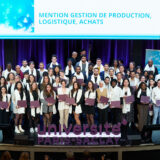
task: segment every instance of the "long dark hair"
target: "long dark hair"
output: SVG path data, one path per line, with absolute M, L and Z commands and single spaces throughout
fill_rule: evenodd
M 18 91 L 20 90 L 16 87 L 19 85 L 17 84 L 21 84 L 20 95 L 21 99 L 23 99 L 23 96 L 24 90 L 23 86 L 21 82 L 17 82 L 15 85 L 15 91 L 17 89 Z
M 50 95 L 54 96 L 53 87 L 50 83 L 46 85 L 43 91 L 43 93 L 45 97 L 49 97 Z M 47 87 L 48 86 L 52 87 L 51 88 L 51 92 L 49 93 L 48 94 Z
M 73 85 L 73 90 L 72 88 L 71 93 L 72 97 L 75 90 L 76 91 L 74 87 L 74 86 L 76 83 L 78 87 L 77 90 L 81 88 L 80 87 L 78 83 L 79 82 L 74 82 Z
M 6 80 L 4 76 L 1 76 L 0 79 L 0 87 L 1 85 L 1 79 L 4 79 L 4 86 L 6 86 Z
M 15 76 L 13 72 L 10 72 L 7 77 L 7 81 L 10 81 L 10 78 L 9 78 L 12 73 L 13 75 L 15 80 Z
M 142 87 L 142 85 L 145 85 L 146 87 L 146 91 L 147 89 L 147 84 L 145 82 L 141 82 L 138 88 L 137 92 L 138 94 L 138 92 Z
M 37 85 L 36 92 L 38 92 L 38 86 L 36 82 L 33 82 L 30 87 L 30 91 L 32 94 L 33 90 L 32 88 L 33 84 L 36 84 Z
M 124 81 L 127 80 L 129 84 L 128 83 L 128 87 L 130 87 L 130 82 L 128 78 L 125 78 L 122 83 L 122 89 L 124 86 Z
M 86 90 L 89 90 L 88 84 L 91 83 L 92 83 L 92 90 L 94 93 L 94 84 L 91 80 L 89 81 L 88 81 L 87 85 Z
M 4 100 L 3 99 L 2 93 L 2 89 L 5 88 L 6 92 L 7 95 L 7 88 L 4 86 L 3 86 L 0 91 L 0 101 Z

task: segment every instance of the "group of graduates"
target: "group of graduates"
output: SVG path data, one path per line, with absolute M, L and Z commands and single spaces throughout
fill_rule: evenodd
M 57 126 L 61 125 L 61 130 L 63 131 L 64 124 L 67 128 L 69 123 L 80 125 L 87 124 L 91 126 L 94 124 L 102 124 L 103 125 L 108 122 L 111 126 L 120 122 L 124 119 L 127 121 L 127 126 L 129 127 L 133 124 L 135 124 L 139 131 L 142 132 L 143 126 L 149 123 L 154 124 L 160 123 L 160 106 L 158 102 L 160 99 L 160 76 L 157 69 L 154 65 L 152 60 L 150 60 L 143 70 L 140 66 L 136 66 L 135 62 L 130 62 L 128 68 L 125 68 L 122 60 L 115 60 L 111 66 L 106 63 L 103 66 L 101 58 L 96 58 L 96 64 L 94 64 L 90 61 L 87 61 L 86 51 L 84 49 L 79 56 L 77 52 L 72 52 L 72 57 L 68 59 L 66 66 L 63 71 L 61 66 L 57 61 L 56 55 L 52 56 L 51 61 L 45 69 L 43 61 L 39 63 L 39 69 L 35 69 L 35 63 L 31 60 L 28 65 L 27 59 L 22 61 L 22 66 L 18 65 L 14 66 L 16 70 L 12 69 L 12 64 L 8 63 L 5 70 L 0 69 L 0 102 L 8 102 L 8 107 L 4 108 L 0 104 L 0 124 L 4 124 L 9 123 L 11 119 L 14 119 L 15 133 L 23 133 L 26 127 L 25 126 L 24 117 L 27 117 L 27 122 L 29 126 L 30 133 L 37 132 L 37 126 L 40 122 L 41 116 L 43 120 L 43 125 L 47 127 L 54 122 Z M 66 95 L 75 100 L 73 104 L 70 104 L 60 98 L 61 95 Z M 27 102 L 26 108 L 18 106 L 18 101 L 22 101 L 22 100 Z M 126 103 L 126 97 L 128 97 L 133 95 L 135 100 L 130 103 Z M 31 101 L 38 101 L 40 102 L 38 107 L 31 107 Z M 145 97 L 149 97 L 149 102 L 141 102 L 141 96 Z M 88 98 L 94 100 L 94 104 L 91 105 L 86 102 Z M 112 102 L 119 102 L 119 107 L 111 106 Z M 55 104 L 46 100 L 51 97 L 55 99 Z M 105 97 L 109 100 L 102 103 L 101 97 Z

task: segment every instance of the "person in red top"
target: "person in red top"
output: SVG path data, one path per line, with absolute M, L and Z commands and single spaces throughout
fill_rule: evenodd
M 19 75 L 21 79 L 22 81 L 24 77 L 22 70 L 21 72 L 21 70 L 19 65 L 16 65 L 15 69 L 16 73 L 16 75 Z

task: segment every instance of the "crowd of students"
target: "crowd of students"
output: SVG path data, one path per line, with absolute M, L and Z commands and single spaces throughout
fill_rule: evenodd
M 68 59 L 66 67 L 62 70 L 61 66 L 57 61 L 56 55 L 52 56 L 51 61 L 45 69 L 43 62 L 39 63 L 39 69 L 35 68 L 35 65 L 33 61 L 27 62 L 27 60 L 22 60 L 22 66 L 16 64 L 15 71 L 10 63 L 7 64 L 5 70 L 0 69 L 0 102 L 8 102 L 8 107 L 4 109 L 1 103 L 0 108 L 0 124 L 9 123 L 10 119 L 14 119 L 15 129 L 15 133 L 23 133 L 25 128 L 23 125 L 24 115 L 27 115 L 29 124 L 30 132 L 32 133 L 37 132 L 37 126 L 40 122 L 40 117 L 43 116 L 43 125 L 47 127 L 50 124 L 54 123 L 61 126 L 62 132 L 64 124 L 67 128 L 69 123 L 74 123 L 78 125 L 82 125 L 86 123 L 90 126 L 94 124 L 105 124 L 107 121 L 111 126 L 120 122 L 124 119 L 126 119 L 129 127 L 133 124 L 135 124 L 141 133 L 144 125 L 151 123 L 155 124 L 160 123 L 160 106 L 159 102 L 160 98 L 160 76 L 157 69 L 154 65 L 152 60 L 150 60 L 143 70 L 140 66 L 136 66 L 135 62 L 130 62 L 129 67 L 125 67 L 122 60 L 114 60 L 112 65 L 106 64 L 108 63 L 103 64 L 100 58 L 96 58 L 96 64 L 94 64 L 90 61 L 87 62 L 86 51 L 82 51 L 79 56 L 76 51 L 72 53 L 72 57 Z M 72 104 L 67 103 L 65 99 L 60 98 L 62 94 L 75 100 Z M 130 103 L 126 103 L 126 97 L 130 96 L 134 96 L 135 100 Z M 27 102 L 25 107 L 19 106 L 19 101 L 23 101 L 22 100 Z M 38 107 L 31 106 L 33 101 L 38 101 L 40 102 Z M 149 102 L 146 101 L 142 102 L 141 97 L 149 97 Z M 102 103 L 101 97 L 107 97 L 108 101 Z M 56 101 L 54 103 L 47 100 L 51 97 Z M 86 103 L 87 99 L 94 101 L 94 103 Z M 120 106 L 112 105 L 112 102 L 117 102 Z M 98 115 L 98 120 L 95 120 L 95 115 Z M 71 115 L 71 120 L 68 119 Z

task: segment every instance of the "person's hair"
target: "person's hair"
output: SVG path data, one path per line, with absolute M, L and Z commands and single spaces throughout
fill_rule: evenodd
M 86 55 L 82 55 L 81 58 L 85 57 L 86 58 L 87 58 Z
M 23 59 L 22 62 L 26 61 L 27 63 L 27 60 L 25 59 Z
M 28 80 L 29 84 L 30 82 L 30 77 L 33 77 L 34 79 L 34 83 L 36 81 L 35 76 L 31 74 L 30 73 Z
M 112 84 L 114 81 L 117 85 L 117 80 L 116 79 L 112 79 L 110 84 L 111 84 L 112 87 Z
M 147 90 L 147 84 L 145 82 L 141 82 L 138 88 L 138 90 L 142 88 L 142 85 L 145 85 Z
M 53 57 L 57 58 L 57 57 L 54 53 L 51 58 L 55 58 Z
M 92 83 L 92 91 L 94 91 L 94 84 L 91 80 L 89 81 L 88 81 L 87 85 L 86 90 L 89 90 L 88 84 L 91 83 Z
M 37 85 L 36 90 L 37 93 L 38 91 L 38 86 L 36 82 L 33 82 L 30 87 L 30 91 L 32 94 L 33 90 L 32 88 L 33 84 L 36 84 Z
M 20 95 L 23 100 L 23 95 L 24 89 L 22 84 L 19 80 L 19 82 L 16 82 L 15 87 L 15 91 L 17 89 L 18 90 L 17 86 L 19 85 L 17 84 L 21 84 Z
M 133 71 L 130 71 L 130 75 L 132 73 L 135 73 L 134 69 Z
M 3 152 L 1 157 L 0 160 L 11 160 L 12 158 L 11 159 L 11 155 L 8 151 L 4 151 L 6 152 Z
M 30 160 L 29 153 L 27 152 L 22 152 L 20 156 L 19 160 Z
M 43 94 L 47 97 L 51 94 L 53 96 L 54 96 L 53 87 L 50 83 L 46 85 L 44 89 L 44 93 Z M 48 93 L 47 88 L 48 85 L 49 87 L 50 85 L 51 89 L 50 93 Z
M 11 81 L 10 80 L 9 78 L 12 73 L 15 79 L 15 76 L 13 72 L 10 72 L 7 77 L 7 81 Z
M 130 63 L 129 61 L 129 65 L 132 63 L 135 68 L 135 62 L 131 61 Z
M 50 79 L 48 75 L 43 76 L 43 79 L 42 84 L 46 84 L 45 83 L 44 81 L 46 76 L 48 78 L 48 83 L 50 83 Z
M 30 61 L 29 63 L 29 67 L 32 63 L 33 64 L 35 65 L 34 61 Z
M 61 85 L 64 81 L 66 85 L 67 84 L 66 80 L 62 79 L 61 81 Z
M 2 91 L 1 91 L 4 87 L 5 88 L 6 92 L 7 95 L 7 90 L 6 86 L 3 86 L 2 88 L 1 86 L 0 92 L 0 100 L 1 102 L 3 98 L 2 95 Z
M 96 61 L 99 60 L 101 60 L 101 58 L 97 58 Z
M 130 82 L 128 78 L 125 78 L 122 83 L 122 89 L 124 86 L 124 81 L 127 80 L 128 82 L 128 87 L 130 87 Z
M 1 79 L 4 79 L 4 85 L 6 85 L 6 80 L 4 76 L 1 76 L 0 79 L 0 86 L 1 84 Z
M 71 93 L 72 97 L 75 90 L 74 86 L 76 83 L 78 87 L 77 90 L 80 89 L 79 83 L 78 82 L 74 82 L 73 85 L 73 90 L 72 88 Z

